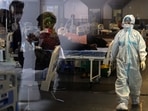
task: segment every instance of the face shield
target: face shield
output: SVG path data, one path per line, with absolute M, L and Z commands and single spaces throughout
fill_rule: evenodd
M 131 24 L 131 18 L 130 17 L 126 17 L 124 20 L 124 24 Z

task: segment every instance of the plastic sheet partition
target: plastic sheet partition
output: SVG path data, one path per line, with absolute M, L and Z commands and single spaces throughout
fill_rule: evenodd
M 93 79 L 97 78 L 98 80 L 101 76 L 101 66 L 100 68 L 101 64 L 101 60 L 102 62 L 105 58 L 106 54 L 108 50 L 108 48 L 98 48 L 98 50 L 64 50 L 65 59 L 68 60 L 68 59 L 72 59 L 76 60 L 74 59 L 79 59 L 81 60 L 86 59 L 90 61 L 90 82 L 93 82 Z M 98 61 L 99 64 L 98 69 L 99 67 L 98 74 L 94 76 L 93 76 L 92 72 L 93 74 L 92 68 L 93 70 L 93 62 L 94 60 Z

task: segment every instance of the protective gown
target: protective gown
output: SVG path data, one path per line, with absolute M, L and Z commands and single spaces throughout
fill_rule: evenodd
M 126 17 L 130 17 L 131 21 L 131 24 L 128 24 L 128 27 L 123 25 L 123 29 L 120 30 L 116 35 L 113 43 L 111 55 L 111 61 L 114 62 L 116 61 L 117 79 L 115 83 L 115 90 L 118 97 L 118 103 L 124 103 L 128 105 L 129 95 L 131 95 L 132 100 L 133 104 L 137 104 L 139 103 L 140 87 L 141 89 L 142 79 L 140 72 L 140 62 L 146 60 L 146 55 L 147 55 L 145 42 L 143 38 L 139 32 L 132 28 L 135 21 L 135 19 L 133 16 L 129 15 L 128 15 L 123 18 L 123 22 Z

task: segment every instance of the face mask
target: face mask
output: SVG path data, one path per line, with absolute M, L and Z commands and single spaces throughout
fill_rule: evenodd
M 18 14 L 14 16 L 15 18 L 15 22 L 19 22 L 22 16 L 22 14 Z
M 131 25 L 129 24 L 123 24 L 123 28 L 127 28 L 126 29 L 131 27 Z
M 132 29 L 133 25 L 129 24 L 123 24 L 123 28 L 126 30 L 128 30 Z

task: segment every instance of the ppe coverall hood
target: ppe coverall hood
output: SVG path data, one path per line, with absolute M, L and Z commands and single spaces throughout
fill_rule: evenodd
M 133 29 L 135 22 L 135 17 L 132 15 L 127 15 L 123 18 L 122 22 L 122 26 L 125 30 L 129 30 Z

